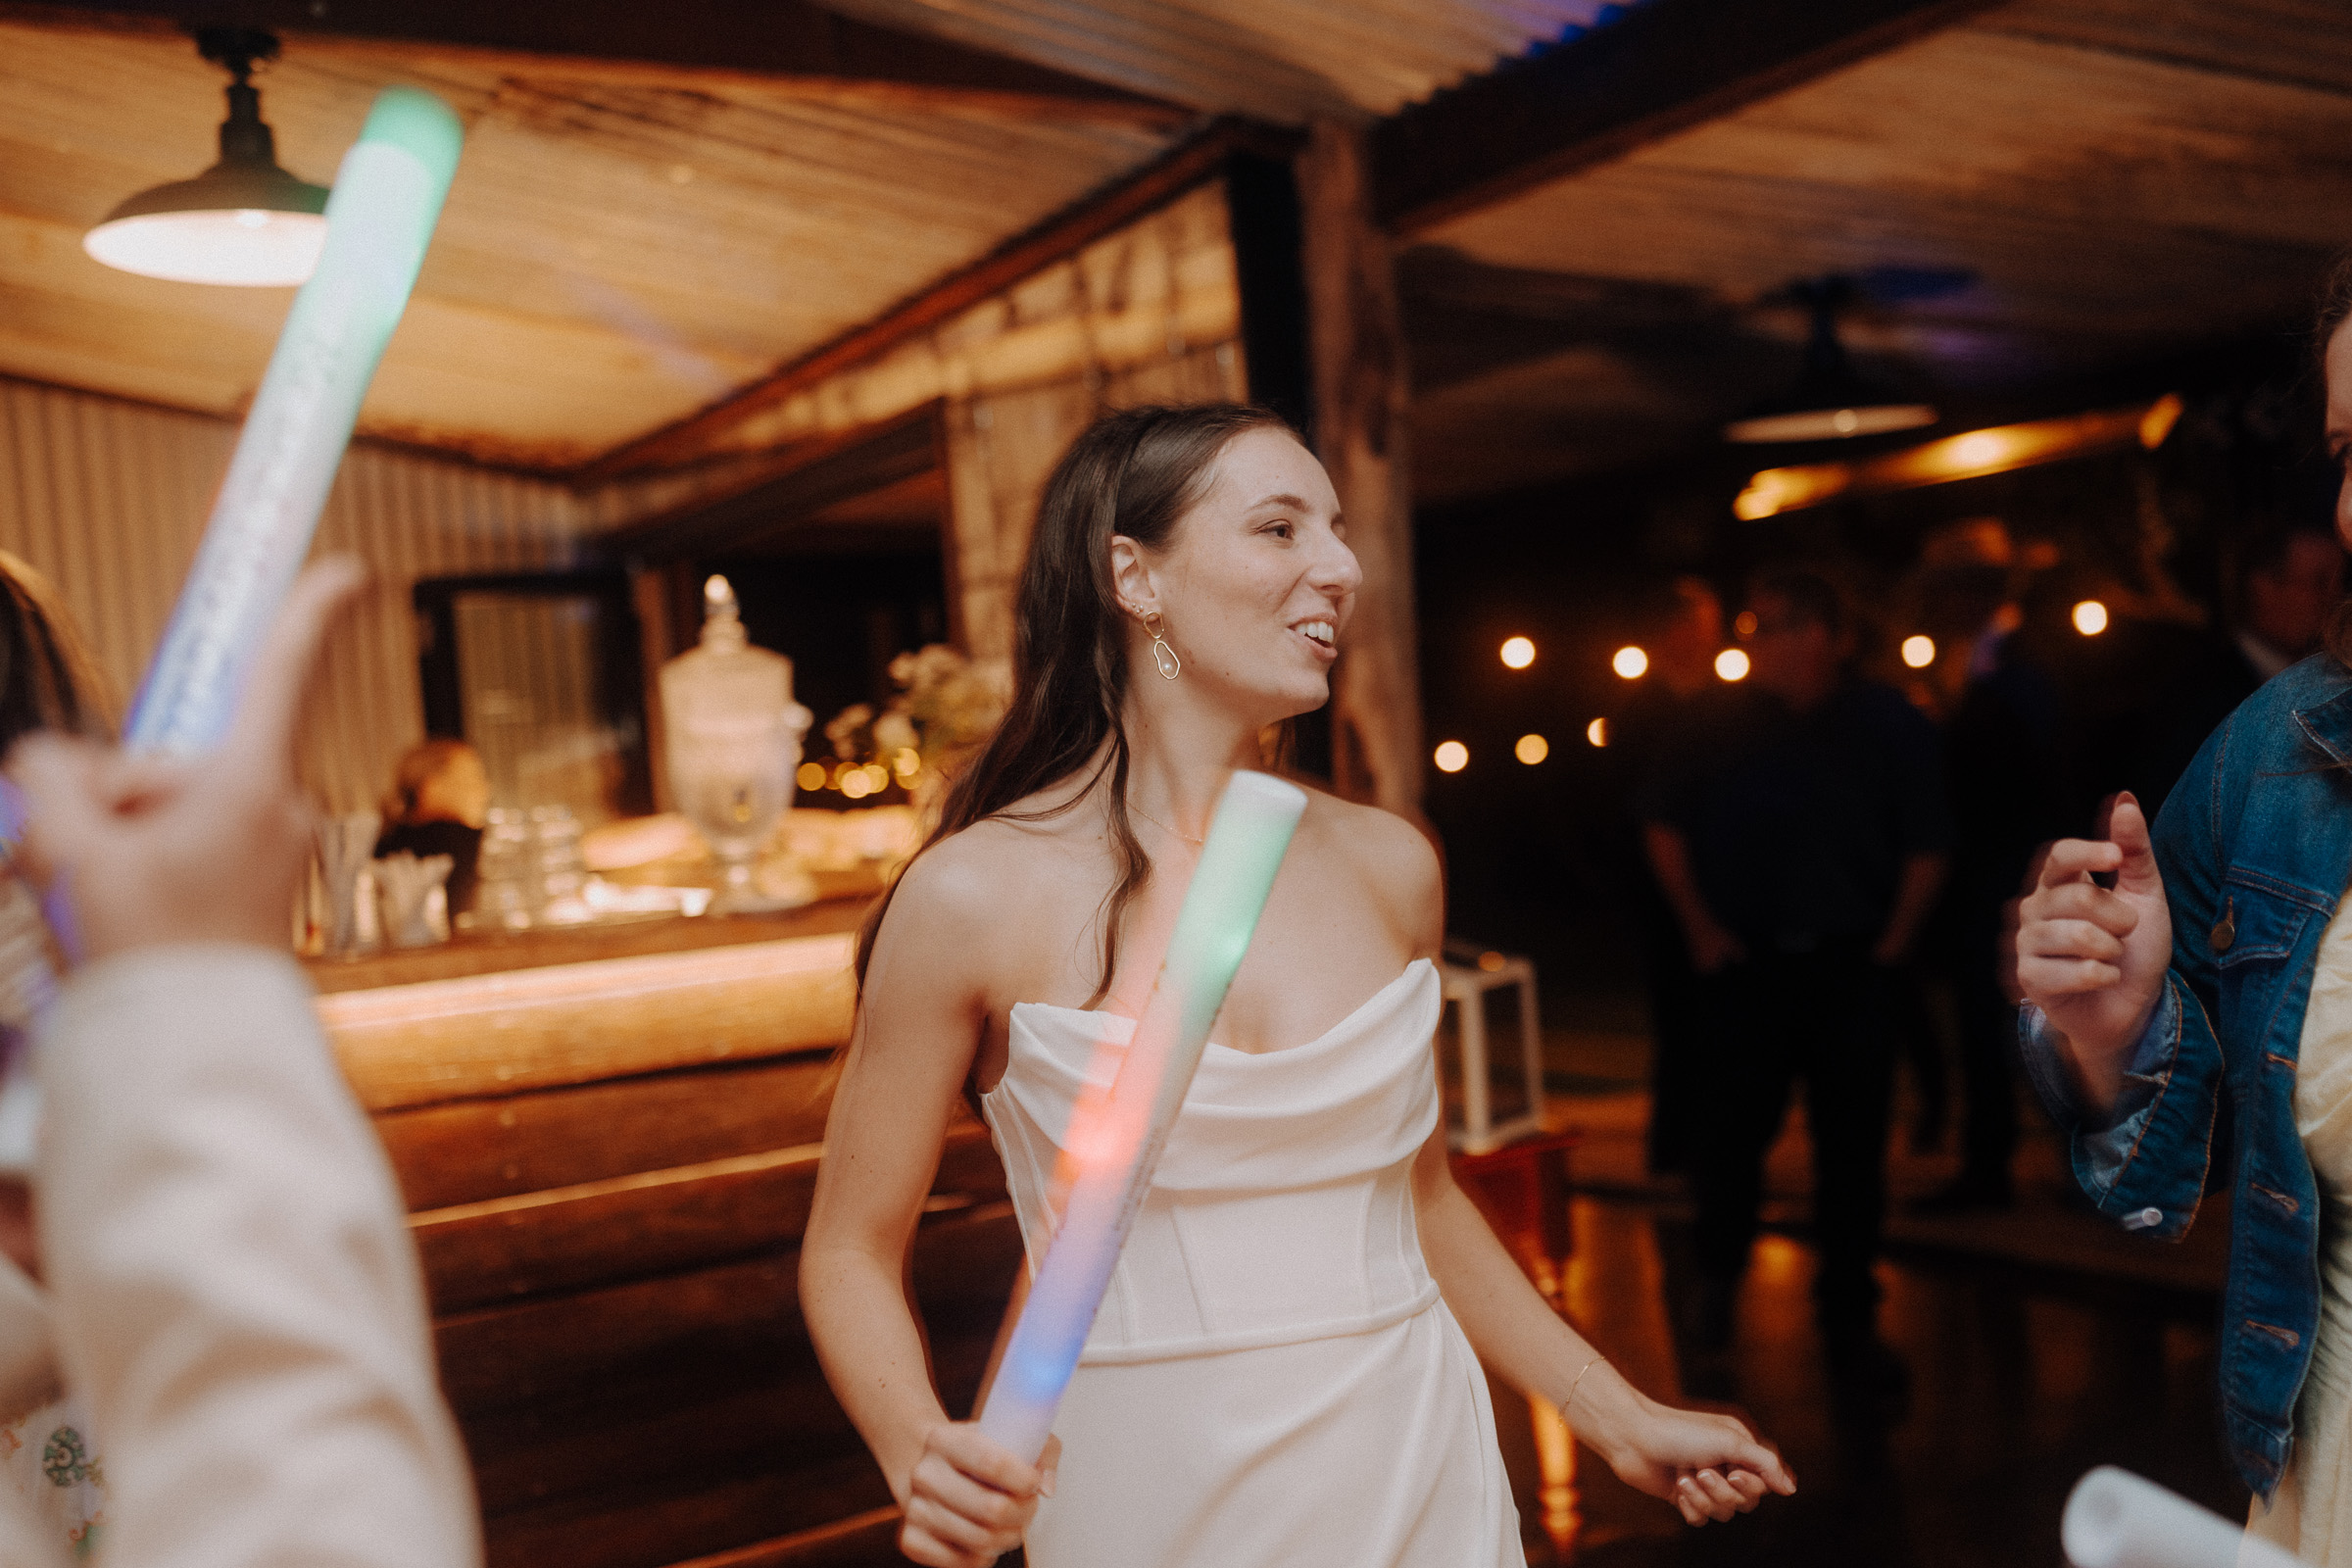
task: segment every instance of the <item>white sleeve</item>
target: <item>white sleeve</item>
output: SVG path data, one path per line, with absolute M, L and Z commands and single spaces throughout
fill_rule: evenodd
M 258 948 L 224 944 L 143 950 L 96 962 L 71 977 L 37 1043 L 36 1063 L 46 1102 L 35 1198 L 65 1382 L 85 1400 L 106 1454 L 110 1497 L 102 1557 L 109 1568 L 474 1568 L 482 1555 L 468 1467 L 436 1379 L 424 1294 L 399 1196 L 381 1149 L 339 1072 L 317 1020 L 311 985 L 291 958 Z

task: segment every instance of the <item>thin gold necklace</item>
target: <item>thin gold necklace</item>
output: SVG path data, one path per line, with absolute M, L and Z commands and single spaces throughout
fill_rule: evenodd
M 1183 833 L 1144 811 L 1134 802 L 1128 801 L 1128 809 L 1148 822 L 1181 840 L 1198 847 L 1204 845 L 1204 839 Z

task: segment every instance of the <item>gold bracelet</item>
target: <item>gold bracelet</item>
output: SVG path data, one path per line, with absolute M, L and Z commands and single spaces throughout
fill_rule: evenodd
M 1571 1384 L 1567 1396 L 1559 1407 L 1564 1418 L 1570 1413 L 1577 1391 L 1585 1375 L 1596 1364 L 1606 1358 L 1596 1352 L 1581 1369 Z

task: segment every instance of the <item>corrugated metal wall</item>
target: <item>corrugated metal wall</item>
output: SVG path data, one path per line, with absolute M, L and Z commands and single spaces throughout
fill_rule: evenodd
M 166 623 L 237 436 L 234 423 L 45 386 L 0 379 L 0 545 L 51 577 L 115 687 L 117 712 L 128 699 Z M 333 809 L 357 809 L 375 804 L 400 754 L 422 735 L 416 620 L 410 607 L 410 587 L 421 577 L 552 568 L 573 561 L 586 513 L 579 500 L 561 485 L 364 444 L 346 458 L 320 523 L 319 548 L 354 552 L 372 564 L 377 581 L 334 638 L 310 722 L 305 773 Z

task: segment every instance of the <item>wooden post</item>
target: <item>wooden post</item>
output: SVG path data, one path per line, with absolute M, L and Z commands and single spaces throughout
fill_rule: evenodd
M 1339 792 L 1419 820 L 1422 792 L 1422 724 L 1417 663 L 1404 352 L 1390 240 L 1372 221 L 1366 134 L 1361 129 L 1322 121 L 1313 125 L 1298 164 L 1313 375 L 1315 446 L 1335 484 L 1365 579 L 1336 673 L 1333 730 L 1333 776 Z

